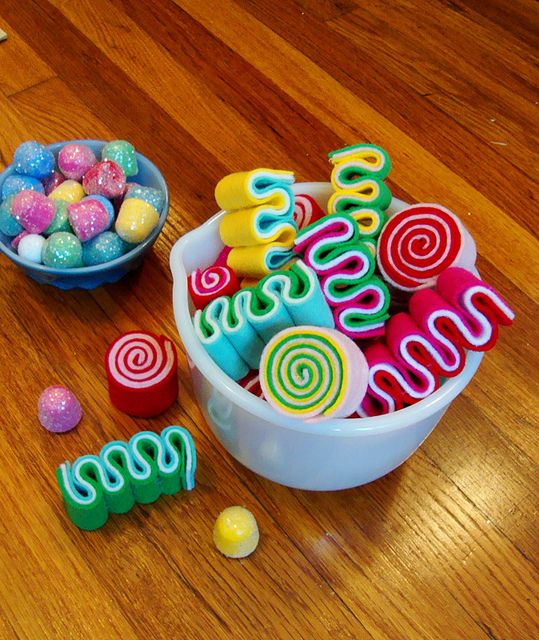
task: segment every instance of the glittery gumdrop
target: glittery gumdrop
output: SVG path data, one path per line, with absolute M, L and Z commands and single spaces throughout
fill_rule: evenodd
M 82 246 L 79 240 L 74 234 L 66 232 L 56 232 L 47 239 L 43 248 L 42 258 L 43 262 L 46 266 L 59 269 L 74 268 L 82 266 Z
M 30 190 L 24 190 L 15 195 L 12 205 L 12 214 L 15 218 L 25 229 L 31 233 L 41 233 L 48 227 L 53 220 L 56 208 L 56 204 L 43 194 Z
M 82 415 L 82 411 L 80 403 L 72 392 L 64 386 L 57 385 L 46 388 L 41 394 L 38 401 L 38 419 L 42 426 L 50 432 L 59 433 L 68 431 L 77 426 L 81 419 Z
M 139 243 L 146 239 L 157 225 L 159 221 L 159 215 L 152 205 L 142 200 L 134 198 L 124 200 L 121 206 L 115 225 L 115 229 L 119 236 L 125 241 L 129 243 Z
M 94 199 L 88 200 L 82 200 L 76 203 L 68 204 L 67 209 L 69 222 L 75 234 L 82 243 L 90 240 L 104 231 L 110 226 L 110 218 L 104 205 L 100 202 Z
M 126 191 L 125 199 L 135 198 L 140 199 L 150 204 L 159 212 L 161 211 L 164 201 L 164 195 L 162 191 L 158 189 L 150 187 L 146 187 L 136 184 L 130 185 L 128 184 Z
M 49 194 L 49 198 L 56 200 L 63 200 L 69 203 L 78 202 L 86 195 L 84 190 L 81 184 L 74 180 L 65 180 Z
M 48 177 L 54 170 L 55 159 L 51 151 L 42 144 L 36 141 L 28 141 L 23 143 L 16 149 L 13 159 L 13 164 L 15 172 L 39 179 Z
M 107 160 L 95 163 L 84 175 L 82 185 L 87 195 L 100 195 L 106 198 L 114 198 L 123 194 L 125 190 L 126 182 L 125 174 L 122 168 L 114 162 Z
M 50 225 L 42 232 L 47 236 L 60 231 L 68 232 L 72 232 L 68 217 L 67 208 L 68 202 L 61 200 L 55 200 L 56 205 L 56 209 L 54 217 Z
M 95 154 L 88 146 L 80 143 L 71 143 L 63 146 L 58 155 L 58 166 L 63 175 L 68 179 L 81 180 L 84 175 L 97 161 Z
M 14 217 L 12 213 L 12 205 L 15 195 L 10 195 L 0 205 L 0 232 L 10 237 L 14 237 L 23 231 L 23 227 Z
M 257 523 L 253 514 L 243 506 L 233 506 L 227 508 L 219 514 L 214 526 L 213 533 L 213 540 L 218 550 L 227 557 L 232 558 L 243 558 L 251 554 L 257 547 L 259 540 L 259 532 Z
M 115 140 L 106 144 L 102 151 L 102 160 L 111 160 L 120 166 L 123 170 L 126 176 L 130 177 L 136 175 L 138 172 L 138 167 L 135 149 L 132 144 L 124 140 Z
M 109 231 L 105 231 L 88 242 L 83 244 L 83 263 L 87 266 L 91 266 L 108 262 L 122 256 L 127 250 L 127 245 L 116 233 Z
M 91 196 L 86 196 L 81 200 L 84 201 L 91 200 L 95 200 L 101 203 L 105 208 L 109 217 L 109 224 L 107 228 L 113 225 L 115 214 L 115 209 L 113 203 L 108 199 L 102 196 L 96 195 L 89 195 Z
M 11 240 L 11 246 L 16 252 L 17 250 L 21 240 L 25 237 L 29 235 L 30 235 L 28 231 L 24 230 L 16 236 Z
M 65 181 L 65 177 L 57 171 L 53 171 L 51 175 L 41 181 L 44 188 L 44 192 L 47 196 L 51 194 L 59 185 Z
M 37 192 L 44 193 L 44 188 L 41 182 L 37 179 L 29 176 L 15 175 L 8 175 L 5 179 L 2 185 L 1 198 L 4 199 L 11 195 L 15 195 L 21 191 L 26 190 L 32 190 Z
M 42 254 L 45 238 L 38 234 L 28 234 L 20 240 L 17 249 L 19 256 L 31 262 L 38 264 L 42 264 Z

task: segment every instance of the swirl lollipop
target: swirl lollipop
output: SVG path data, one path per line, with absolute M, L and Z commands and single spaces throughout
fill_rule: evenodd
M 299 418 L 329 417 L 347 417 L 356 410 L 364 397 L 368 381 L 368 366 L 362 352 L 353 341 L 336 330 L 311 326 L 300 326 L 285 329 L 277 334 L 269 341 L 262 354 L 260 366 L 260 383 L 265 398 L 279 413 Z
M 123 334 L 109 346 L 105 360 L 110 398 L 113 405 L 125 413 L 138 417 L 151 417 L 162 413 L 176 400 L 178 392 L 177 359 L 175 346 L 169 339 L 146 332 L 136 331 Z
M 239 283 L 233 270 L 229 267 L 225 265 L 214 265 L 203 270 L 197 269 L 191 273 L 188 278 L 188 287 L 191 298 L 194 304 L 197 309 L 202 309 L 210 302 L 214 299 L 220 296 L 232 296 L 235 292 L 239 290 Z
M 451 211 L 437 204 L 417 204 L 400 211 L 390 218 L 382 230 L 377 247 L 377 257 L 378 265 L 386 281 L 398 289 L 410 291 L 433 286 L 439 274 L 449 267 L 458 266 L 468 269 L 473 268 L 476 258 L 476 247 L 473 239 L 458 218 Z

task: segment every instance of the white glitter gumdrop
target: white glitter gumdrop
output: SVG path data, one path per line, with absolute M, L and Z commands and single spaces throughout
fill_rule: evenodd
M 20 240 L 18 247 L 18 254 L 25 259 L 38 264 L 42 264 L 42 252 L 45 241 L 44 237 L 38 234 L 28 234 Z

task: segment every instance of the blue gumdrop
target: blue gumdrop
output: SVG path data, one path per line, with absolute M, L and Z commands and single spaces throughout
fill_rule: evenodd
M 44 188 L 42 184 L 38 179 L 25 175 L 10 175 L 3 181 L 1 196 L 2 200 L 11 195 L 15 195 L 21 191 L 29 189 L 37 192 L 44 193 Z
M 125 199 L 134 198 L 140 199 L 152 205 L 158 213 L 160 213 L 164 202 L 164 196 L 161 190 L 155 188 L 142 186 L 138 184 L 133 184 L 131 187 L 128 182 Z
M 6 198 L 0 205 L 0 232 L 10 237 L 14 237 L 23 231 L 24 229 L 12 215 L 12 203 L 15 196 L 11 195 Z
M 126 244 L 115 232 L 105 231 L 97 236 L 82 244 L 82 257 L 84 265 L 91 266 L 105 263 L 115 259 L 123 255 L 126 251 Z
M 18 146 L 14 154 L 13 161 L 14 169 L 16 173 L 30 176 L 39 179 L 47 177 L 54 171 L 55 159 L 51 151 L 42 144 L 36 141 L 27 141 Z
M 81 200 L 96 200 L 100 202 L 105 208 L 109 217 L 109 224 L 107 228 L 111 227 L 114 221 L 115 211 L 113 203 L 108 199 L 102 196 L 98 195 L 90 195 L 85 197 Z

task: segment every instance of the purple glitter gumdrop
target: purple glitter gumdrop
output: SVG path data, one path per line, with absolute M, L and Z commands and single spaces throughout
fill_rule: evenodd
M 59 151 L 57 160 L 59 169 L 66 178 L 80 181 L 86 172 L 95 164 L 97 160 L 92 150 L 87 145 L 76 143 L 67 144 Z
M 39 397 L 38 404 L 38 417 L 42 426 L 50 432 L 59 433 L 68 431 L 74 428 L 79 422 L 82 416 L 82 411 L 80 403 L 72 392 L 64 386 L 57 385 L 46 388 Z
M 57 171 L 53 171 L 51 175 L 41 181 L 44 188 L 44 191 L 46 196 L 50 195 L 55 188 L 65 181 L 65 177 Z

